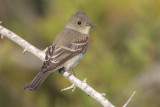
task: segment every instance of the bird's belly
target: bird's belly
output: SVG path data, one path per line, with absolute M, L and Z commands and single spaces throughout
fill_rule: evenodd
M 76 56 L 64 63 L 63 67 L 67 70 L 68 70 L 72 67 L 76 66 L 79 61 L 83 58 L 84 54 L 83 53 Z

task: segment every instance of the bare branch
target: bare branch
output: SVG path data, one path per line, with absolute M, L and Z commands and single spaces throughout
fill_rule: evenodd
M 101 104 L 105 107 L 114 107 L 103 95 L 99 93 L 91 87 L 86 83 L 86 79 L 83 81 L 81 81 L 73 75 L 70 74 L 72 73 L 67 72 L 66 73 L 63 69 L 59 72 L 73 84 L 85 92 L 90 96 L 95 99 Z
M 0 34 L 10 39 L 25 49 L 27 49 L 27 51 L 31 52 L 33 54 L 43 61 L 44 61 L 45 55 L 45 53 L 38 49 L 33 46 L 23 39 L 14 33 L 9 30 L 5 28 L 0 25 Z
M 101 94 L 96 91 L 85 82 L 87 81 L 81 81 L 69 72 L 64 72 L 66 71 L 62 70 L 59 72 L 66 78 L 75 86 L 79 88 L 85 92 L 90 96 L 93 98 L 99 103 L 105 107 L 115 107 L 102 95 L 104 94 Z M 14 33 L 0 25 L 0 34 L 10 39 L 22 47 L 36 56 L 43 61 L 44 61 L 45 57 L 45 53 L 42 51 L 33 46 L 23 39 Z
M 126 107 L 132 99 L 136 92 L 137 91 L 134 91 L 131 96 L 123 106 L 124 107 Z

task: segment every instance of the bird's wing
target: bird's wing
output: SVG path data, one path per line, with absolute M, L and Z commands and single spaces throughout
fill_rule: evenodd
M 48 49 L 46 53 L 46 55 L 45 60 L 41 69 L 41 72 L 45 72 L 48 71 L 53 70 L 60 66 L 65 62 L 75 56 L 86 51 L 88 46 L 89 40 L 89 38 L 87 37 L 84 38 L 79 40 L 76 40 L 75 42 L 68 44 L 67 44 L 64 46 L 58 46 L 56 47 L 55 45 L 51 45 Z

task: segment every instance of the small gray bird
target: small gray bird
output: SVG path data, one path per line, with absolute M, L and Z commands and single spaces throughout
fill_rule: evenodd
M 54 71 L 59 70 L 62 68 L 66 71 L 75 66 L 83 57 L 87 49 L 89 41 L 89 34 L 90 28 L 95 27 L 94 23 L 93 25 L 90 19 L 86 13 L 82 11 L 79 11 L 74 14 L 71 17 L 67 23 L 64 28 L 56 37 L 51 46 L 47 49 L 44 63 L 43 64 L 41 70 L 35 77 L 32 81 L 25 85 L 24 90 L 28 90 L 33 91 L 37 89 L 44 81 L 48 76 L 50 74 Z

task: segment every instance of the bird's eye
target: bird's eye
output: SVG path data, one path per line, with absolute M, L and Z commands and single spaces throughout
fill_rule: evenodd
M 81 25 L 81 21 L 78 21 L 77 24 L 80 25 Z

